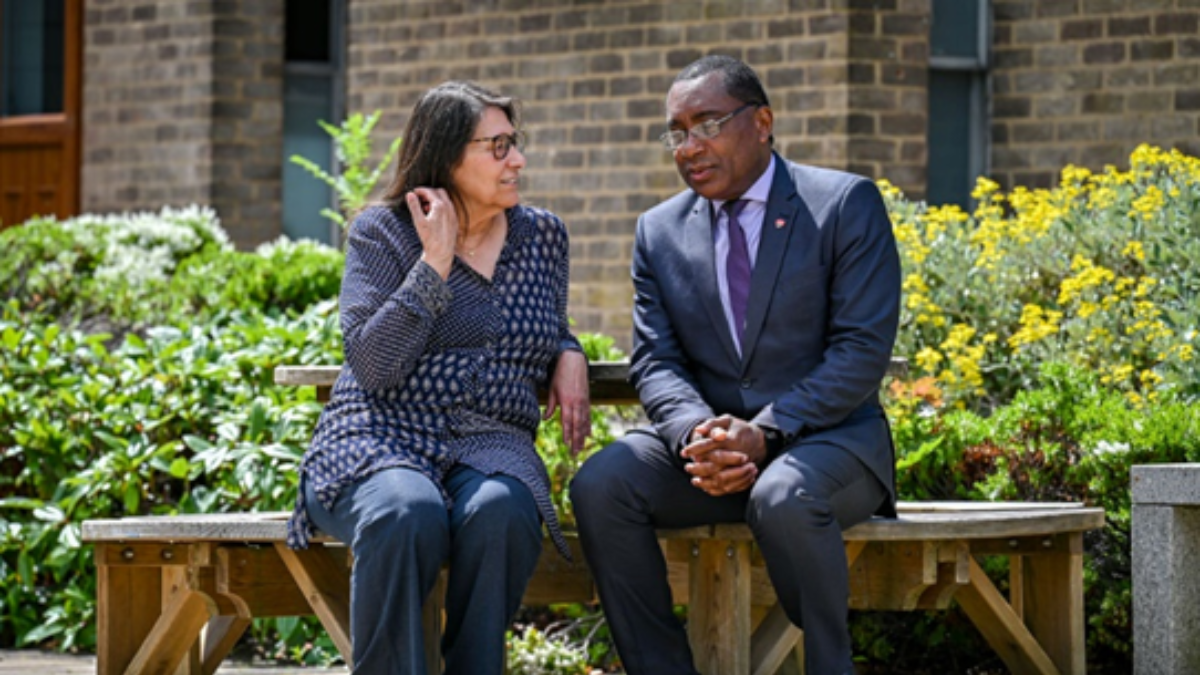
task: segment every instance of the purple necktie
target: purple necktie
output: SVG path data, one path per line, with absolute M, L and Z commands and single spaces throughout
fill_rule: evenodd
M 729 238 L 729 250 L 726 261 L 726 270 L 730 308 L 733 316 L 736 336 L 739 343 L 745 327 L 745 318 L 751 280 L 751 264 L 744 232 L 738 220 L 738 216 L 747 203 L 743 200 L 733 200 L 725 203 L 723 207 L 728 215 L 727 226 Z

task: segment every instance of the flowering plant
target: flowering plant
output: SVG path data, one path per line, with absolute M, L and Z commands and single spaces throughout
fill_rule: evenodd
M 879 182 L 893 220 L 904 269 L 904 302 L 897 351 L 912 358 L 915 374 L 934 377 L 947 403 L 963 407 L 990 407 L 1035 382 L 1038 364 L 1054 360 L 1100 372 L 1102 383 L 1122 392 L 1136 406 L 1168 393 L 1188 399 L 1200 395 L 1200 383 L 1194 378 L 1196 349 L 1200 342 L 1200 276 L 1188 262 L 1200 256 L 1200 159 L 1144 145 L 1132 152 L 1128 171 L 1109 166 L 1099 173 L 1068 165 L 1062 172 L 1059 185 L 1051 189 L 1015 188 L 1006 193 L 993 181 L 981 177 L 972 195 L 978 204 L 970 214 L 955 206 L 933 206 L 906 200 L 897 188 L 884 181 Z

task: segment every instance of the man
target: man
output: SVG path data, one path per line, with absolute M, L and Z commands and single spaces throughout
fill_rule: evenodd
M 685 631 L 673 614 L 665 564 L 654 529 L 741 522 L 750 524 L 787 617 L 804 630 L 807 673 L 814 675 L 854 673 L 847 622 L 848 575 L 841 531 L 875 514 L 894 515 L 894 457 L 887 419 L 878 401 L 878 389 L 889 363 L 898 321 L 901 271 L 890 221 L 875 185 L 862 177 L 790 163 L 772 151 L 773 112 L 759 79 L 746 64 L 725 56 L 707 56 L 678 74 L 666 98 L 669 131 L 662 137 L 689 189 L 643 214 L 638 223 L 632 269 L 635 288 L 634 339 L 630 374 L 653 426 L 633 431 L 585 462 L 571 489 L 581 540 L 623 663 L 630 675 L 696 674 Z

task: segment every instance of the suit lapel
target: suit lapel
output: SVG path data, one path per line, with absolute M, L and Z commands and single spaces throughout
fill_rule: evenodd
M 758 252 L 751 280 L 750 295 L 747 310 L 745 333 L 743 337 L 741 364 L 743 368 L 749 363 L 749 356 L 754 352 L 771 302 L 790 238 L 797 225 L 798 216 L 800 212 L 798 195 L 786 162 L 776 154 L 776 168 L 768 201 L 765 209 Z
M 709 200 L 698 197 L 685 224 L 686 250 L 690 268 L 694 271 L 699 292 L 705 311 L 714 327 L 714 331 L 726 352 L 734 363 L 738 362 L 738 353 L 729 330 L 720 296 L 716 272 L 715 250 L 713 239 L 712 209 Z

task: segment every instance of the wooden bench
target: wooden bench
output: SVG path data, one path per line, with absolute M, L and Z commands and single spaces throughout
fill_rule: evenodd
M 213 673 L 255 617 L 316 615 L 349 662 L 349 567 L 344 546 L 321 538 L 307 551 L 292 551 L 285 545 L 286 512 L 94 519 L 83 524 L 83 538 L 94 545 L 98 576 L 98 673 Z M 850 606 L 855 609 L 901 610 L 943 609 L 956 601 L 1013 673 L 1084 674 L 1083 532 L 1104 526 L 1103 510 L 1070 503 L 951 503 L 901 503 L 899 519 L 872 519 L 845 532 L 851 583 Z M 783 615 L 746 525 L 720 525 L 660 532 L 676 602 L 689 605 L 688 630 L 699 669 L 706 675 L 772 674 L 796 654 L 800 632 Z M 571 541 L 577 563 L 566 563 L 548 543 L 525 597 L 526 605 L 594 601 L 594 588 L 576 541 Z M 612 363 L 591 366 L 593 404 L 633 404 L 637 397 L 625 380 L 626 364 Z M 339 368 L 278 368 L 275 380 L 282 385 L 317 385 L 319 399 L 326 400 Z M 436 673 L 443 590 L 439 587 L 426 605 L 426 647 L 431 673 Z M 1001 555 L 1010 559 L 1010 594 L 1005 598 L 983 571 L 976 558 Z

